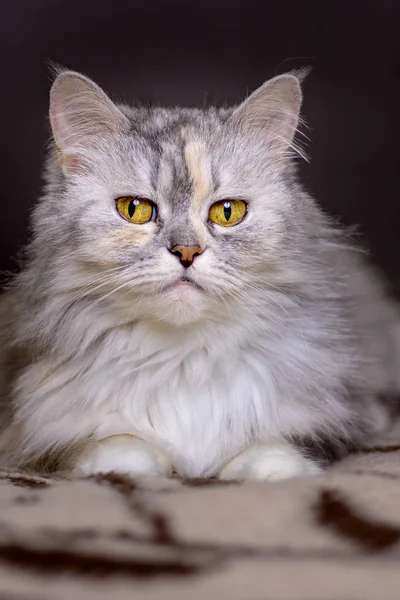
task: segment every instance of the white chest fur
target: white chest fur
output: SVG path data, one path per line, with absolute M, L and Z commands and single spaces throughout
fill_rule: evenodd
M 180 474 L 187 476 L 211 476 L 247 445 L 255 441 L 276 439 L 284 434 L 309 432 L 319 418 L 308 405 L 298 405 L 298 395 L 289 391 L 290 375 L 284 377 L 285 361 L 280 344 L 275 342 L 259 344 L 253 335 L 253 343 L 243 339 L 240 344 L 230 339 L 229 332 L 214 338 L 212 345 L 205 343 L 204 332 L 188 336 L 164 331 L 149 331 L 143 325 L 131 333 L 119 332 L 105 344 L 83 381 L 80 390 L 81 399 L 90 415 L 90 427 L 97 439 L 118 434 L 133 434 L 156 445 L 169 455 L 174 466 Z
M 89 435 L 99 440 L 115 434 L 130 434 L 151 442 L 165 452 L 178 472 L 186 476 L 211 476 L 248 444 L 278 439 L 291 434 L 309 434 L 332 420 L 332 404 L 323 397 L 325 390 L 321 388 L 318 397 L 310 389 L 310 373 L 315 381 L 312 346 L 307 347 L 289 332 L 286 336 L 274 338 L 246 327 L 226 328 L 217 325 L 206 330 L 191 331 L 187 334 L 178 331 L 156 330 L 141 324 L 131 328 L 115 328 L 66 364 L 40 366 L 48 373 L 44 380 L 37 365 L 23 383 L 29 390 L 30 402 L 24 404 L 25 412 L 30 412 L 28 438 L 43 447 L 70 442 Z M 337 419 L 343 418 L 344 408 L 338 405 L 334 412 Z M 324 358 L 319 351 L 318 359 L 321 366 Z

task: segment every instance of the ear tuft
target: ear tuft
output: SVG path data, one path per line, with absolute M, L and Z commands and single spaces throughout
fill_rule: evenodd
M 128 130 L 129 126 L 129 121 L 117 107 L 108 97 L 99 86 L 83 75 L 70 71 L 65 71 L 58 74 L 50 91 L 50 120 L 54 138 L 62 164 L 63 158 L 82 152 L 95 141 L 105 137 L 110 134 Z

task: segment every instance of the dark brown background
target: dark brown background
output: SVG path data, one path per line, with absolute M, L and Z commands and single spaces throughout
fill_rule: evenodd
M 386 271 L 398 292 L 400 288 L 400 211 L 399 206 L 400 162 L 397 148 L 400 137 L 400 3 L 387 0 L 376 2 L 351 0 L 317 1 L 282 0 L 278 2 L 210 0 L 124 0 L 2 0 L 0 10 L 1 124 L 1 209 L 0 270 L 17 269 L 16 253 L 26 239 L 29 213 L 40 191 L 40 171 L 49 133 L 46 118 L 50 74 L 46 62 L 53 61 L 88 74 L 116 98 L 149 100 L 168 105 L 178 103 L 197 105 L 209 100 L 236 102 L 266 79 L 278 73 L 305 65 L 315 66 L 306 84 L 304 109 L 312 141 L 308 149 L 313 162 L 301 166 L 302 176 L 309 189 L 326 209 L 347 223 L 358 223 L 374 256 Z

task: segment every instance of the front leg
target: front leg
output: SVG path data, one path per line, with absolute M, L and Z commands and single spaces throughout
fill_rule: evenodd
M 310 459 L 305 457 L 295 446 L 285 442 L 274 442 L 269 444 L 257 444 L 246 449 L 226 464 L 218 475 L 219 479 L 226 480 L 235 480 L 239 481 L 250 480 L 262 480 L 275 481 L 295 477 L 319 474 L 322 470 L 320 466 Z
M 72 475 L 79 476 L 86 476 L 98 473 L 105 473 L 114 472 L 134 476 L 145 475 L 162 476 L 170 476 L 172 472 L 172 466 L 170 461 L 166 455 L 159 449 L 155 446 L 145 441 L 133 436 L 127 435 L 115 435 L 96 442 L 90 448 L 86 454 L 82 456 L 76 465 Z

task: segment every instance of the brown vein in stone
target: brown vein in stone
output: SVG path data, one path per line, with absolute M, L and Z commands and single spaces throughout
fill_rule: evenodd
M 394 545 L 400 538 L 400 528 L 372 521 L 360 515 L 340 497 L 336 492 L 328 490 L 323 490 L 320 495 L 316 506 L 317 518 L 318 524 L 329 528 L 337 534 L 356 543 L 363 549 L 376 552 L 384 550 Z
M 388 453 L 393 452 L 400 451 L 400 445 L 390 445 L 388 446 L 376 446 L 369 448 L 362 448 L 357 450 L 357 452 L 365 454 L 377 452 L 380 453 Z
M 175 558 L 162 560 L 155 558 L 148 559 L 139 557 L 131 558 L 106 556 L 93 554 L 89 555 L 72 551 L 60 549 L 49 549 L 25 547 L 16 543 L 5 543 L 0 546 L 0 561 L 13 566 L 35 571 L 42 574 L 60 574 L 64 572 L 74 573 L 78 575 L 94 575 L 106 577 L 118 575 L 124 575 L 137 578 L 142 578 L 171 575 L 176 576 L 190 575 L 200 570 L 200 565 L 193 564 Z
M 8 481 L 14 485 L 20 487 L 39 488 L 43 488 L 51 486 L 51 482 L 44 479 L 40 479 L 26 475 L 22 474 L 7 474 L 1 478 Z

